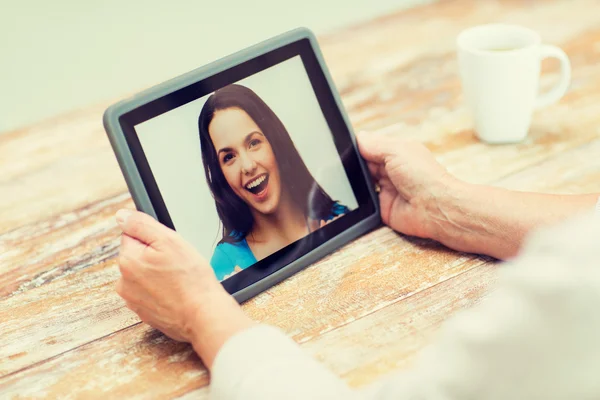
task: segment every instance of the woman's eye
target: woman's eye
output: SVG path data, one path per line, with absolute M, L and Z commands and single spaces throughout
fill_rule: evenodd
M 249 147 L 254 147 L 260 144 L 262 142 L 258 139 L 252 139 L 249 143 Z
M 223 162 L 226 163 L 232 159 L 234 158 L 233 154 L 229 153 L 227 154 L 223 157 Z

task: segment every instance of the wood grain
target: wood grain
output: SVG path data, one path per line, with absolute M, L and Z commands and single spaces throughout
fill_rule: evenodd
M 17 295 L 30 289 L 44 285 L 54 280 L 100 263 L 114 256 L 117 252 L 120 231 L 112 217 L 119 208 L 133 206 L 129 194 L 121 195 L 90 204 L 83 208 L 19 228 L 0 236 L 0 271 L 0 298 Z
M 152 393 L 140 393 L 140 397 L 162 398 L 176 396 L 184 391 L 207 384 L 207 377 L 189 346 L 178 344 L 161 336 L 144 326 L 139 325 L 77 349 L 61 357 L 49 361 L 38 367 L 14 374 L 0 382 L 0 394 L 9 396 L 15 393 L 29 395 L 28 390 L 47 398 L 67 394 L 66 398 L 103 398 L 108 394 L 112 397 L 124 395 L 135 398 L 141 382 L 152 382 Z M 403 359 L 413 355 L 427 343 L 427 338 L 447 316 L 464 307 L 474 304 L 480 297 L 490 282 L 494 280 L 494 265 L 488 265 L 470 271 L 411 297 L 409 301 L 399 302 L 353 324 L 348 324 L 303 345 L 308 351 L 354 385 L 361 385 L 370 381 L 375 377 L 403 365 Z M 91 380 L 82 388 L 71 387 L 73 382 L 79 381 L 88 376 L 94 376 L 101 372 L 105 378 Z M 398 358 L 387 357 L 387 363 L 380 363 L 383 355 L 391 353 Z M 23 383 L 37 381 L 36 387 L 26 388 Z M 201 389 L 193 394 L 203 398 L 208 394 Z M 128 372 L 127 378 L 118 379 L 124 371 Z M 110 378 L 119 380 L 107 386 Z M 360 343 L 355 340 L 359 332 L 361 339 Z M 53 379 L 38 379 L 50 375 Z
M 0 136 L 0 158 L 4 171 L 0 179 L 0 193 L 6 193 L 10 195 L 0 197 L 0 234 L 27 224 L 84 208 L 92 203 L 124 193 L 127 188 L 109 144 L 101 122 L 102 108 L 95 108 L 51 121 L 51 122 Z
M 137 325 L 75 349 L 60 357 L 53 358 L 31 369 L 18 373 L 9 375 L 0 381 L 0 395 L 4 398 L 31 398 L 35 397 L 68 399 L 73 398 L 100 399 L 111 398 L 160 398 L 180 396 L 195 388 L 205 386 L 208 382 L 208 376 L 190 345 L 172 341 L 158 332 L 141 325 Z M 26 376 L 35 371 L 40 371 L 33 381 Z
M 515 189 L 567 193 L 600 191 L 600 14 L 588 11 L 600 8 L 600 1 L 443 1 L 392 15 L 340 31 L 319 40 L 354 127 L 423 141 L 453 173 L 468 181 L 494 184 Z M 172 342 L 140 323 L 114 293 L 119 233 L 111 216 L 120 207 L 133 205 L 101 125 L 102 106 L 69 114 L 39 125 L 0 136 L 0 194 L 0 229 L 0 397 L 50 397 L 206 397 L 208 377 L 189 346 Z M 362 385 L 409 364 L 414 354 L 429 341 L 437 326 L 453 312 L 478 301 L 495 274 L 487 259 L 449 251 L 434 243 L 400 236 L 384 227 L 363 237 L 243 305 L 245 310 L 254 318 L 280 327 L 352 385 Z M 568 53 L 573 65 L 573 84 L 564 100 L 536 114 L 528 141 L 515 146 L 489 146 L 476 141 L 469 116 L 462 103 L 452 40 L 466 26 L 493 21 L 522 23 L 538 30 L 546 42 L 559 45 Z M 557 78 L 556 64 L 544 64 L 544 88 Z
M 388 303 L 449 278 L 483 261 L 476 258 L 462 257 L 436 244 L 423 241 L 412 242 L 399 240 L 397 235 L 385 227 L 369 234 L 311 267 L 313 271 L 307 275 L 299 274 L 249 303 L 248 311 L 253 318 L 280 326 L 300 341 L 307 340 L 339 325 L 372 312 Z M 0 305 L 0 319 L 7 324 L 3 332 L 4 345 L 0 347 L 0 374 L 7 374 L 109 334 L 136 321 L 135 317 L 123 307 L 123 303 L 114 291 L 114 282 L 119 275 L 113 258 L 95 266 L 5 299 Z M 419 271 L 403 266 L 416 262 L 423 264 Z M 290 319 L 289 306 L 298 309 L 294 317 Z M 315 311 L 320 317 L 314 319 Z M 381 246 L 372 246 L 373 241 Z
M 479 302 L 488 289 L 496 280 L 498 266 L 493 263 L 486 263 L 416 294 L 406 300 L 397 302 L 351 324 L 347 324 L 302 345 L 306 351 L 344 379 L 351 386 L 359 387 L 375 382 L 379 377 L 396 373 L 410 366 L 420 351 L 431 342 L 443 322 L 462 309 L 472 306 Z

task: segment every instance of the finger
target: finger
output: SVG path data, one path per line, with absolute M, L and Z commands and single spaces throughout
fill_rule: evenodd
M 163 225 L 147 214 L 141 212 L 123 209 L 116 212 L 116 219 L 125 234 L 147 245 L 151 246 L 156 242 L 172 233 L 170 229 Z
M 380 167 L 379 169 L 380 164 L 371 162 L 367 162 L 367 166 L 372 177 L 376 180 L 380 179 L 381 175 L 380 174 Z
M 387 169 L 385 164 L 377 164 L 377 173 L 379 177 L 379 179 L 386 178 L 388 177 Z
M 239 266 L 237 264 L 234 268 L 234 272 L 238 272 L 242 271 L 242 268 Z
M 390 144 L 388 140 L 380 135 L 375 135 L 361 132 L 357 137 L 357 141 L 359 146 L 359 152 L 363 158 L 370 162 L 384 164 L 387 156 L 390 155 Z
M 141 257 L 148 245 L 139 241 L 139 240 L 132 237 L 126 234 L 122 234 L 121 239 L 120 255 L 128 259 L 135 260 Z
M 140 242 L 136 239 L 130 237 L 122 233 L 121 240 L 121 246 L 119 251 L 118 264 L 121 275 L 126 281 L 135 281 L 140 272 L 141 262 L 142 257 L 147 245 Z
M 394 184 L 389 178 L 382 178 L 377 182 L 378 186 L 379 184 L 380 192 L 385 191 L 397 192 L 396 186 Z
M 392 217 L 395 211 L 394 208 L 399 209 L 402 205 L 402 199 L 394 195 L 391 191 L 387 190 L 383 190 L 379 193 L 380 213 L 381 211 L 382 222 L 386 225 L 399 230 L 399 228 L 395 226 L 392 226 Z
M 124 283 L 123 278 L 119 278 L 115 286 L 115 290 L 117 294 L 121 297 L 123 297 L 122 293 L 126 292 L 125 291 Z

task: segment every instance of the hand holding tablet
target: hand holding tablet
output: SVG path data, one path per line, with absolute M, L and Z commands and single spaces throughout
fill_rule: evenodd
M 351 128 L 321 56 L 314 36 L 308 30 L 300 29 L 280 36 L 158 86 L 109 108 L 104 119 L 106 129 L 137 207 L 176 231 L 210 262 L 215 274 L 227 291 L 242 301 L 273 285 L 376 226 L 380 223 L 377 198 L 366 169 L 358 154 Z

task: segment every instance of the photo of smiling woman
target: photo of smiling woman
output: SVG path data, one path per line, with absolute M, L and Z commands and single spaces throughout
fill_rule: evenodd
M 202 158 L 207 182 L 215 202 L 218 215 L 222 224 L 222 237 L 215 249 L 210 262 L 219 280 L 225 279 L 299 239 L 348 212 L 347 207 L 332 199 L 315 180 L 304 163 L 283 123 L 265 102 L 249 88 L 236 84 L 232 84 L 216 91 L 208 98 L 200 113 L 198 121 Z

